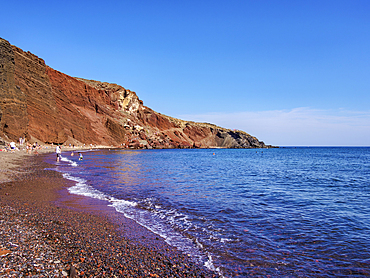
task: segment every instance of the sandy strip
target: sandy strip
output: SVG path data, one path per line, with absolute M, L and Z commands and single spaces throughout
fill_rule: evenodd
M 42 156 L 28 155 L 23 151 L 12 153 L 0 152 L 0 204 L 1 208 L 0 221 L 0 277 L 23 277 L 27 276 L 38 277 L 217 277 L 216 274 L 190 261 L 188 257 L 167 245 L 159 238 L 134 222 L 119 215 L 105 206 L 105 204 L 86 198 L 69 194 L 66 188 L 72 185 L 71 181 L 66 180 L 57 172 L 44 169 L 50 166 L 43 161 Z M 49 152 L 54 150 L 49 149 L 41 152 Z

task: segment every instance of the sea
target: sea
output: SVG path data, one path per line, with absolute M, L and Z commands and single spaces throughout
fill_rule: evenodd
M 70 156 L 70 152 L 63 152 L 61 161 L 56 162 L 55 154 L 47 155 L 46 161 L 53 164 L 52 168 L 62 173 L 65 178 L 76 182 L 67 190 L 71 193 L 105 201 L 124 217 L 129 218 L 161 237 L 170 245 L 185 253 L 195 261 L 224 277 L 370 277 L 370 147 L 284 147 L 267 149 L 173 149 L 151 150 L 96 150 L 83 152 L 83 160 L 79 160 L 78 155 Z

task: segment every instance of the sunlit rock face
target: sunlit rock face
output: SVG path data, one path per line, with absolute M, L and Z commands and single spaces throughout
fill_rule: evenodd
M 29 52 L 25 52 L 0 38 L 0 136 L 4 140 L 16 140 L 20 137 L 25 137 L 29 140 L 48 143 L 69 144 L 93 144 L 129 148 L 206 148 L 213 147 L 236 148 L 263 148 L 267 146 L 256 138 L 242 131 L 237 131 L 226 129 L 207 123 L 198 123 L 185 121 L 160 114 L 145 106 L 136 93 L 116 84 L 109 83 L 72 77 L 48 67 L 42 59 Z
M 0 130 L 3 135 L 0 136 L 7 138 L 14 138 L 18 136 L 25 136 L 27 131 L 28 121 L 26 95 L 17 84 L 15 78 L 16 74 L 15 55 L 13 48 L 8 42 L 0 38 Z

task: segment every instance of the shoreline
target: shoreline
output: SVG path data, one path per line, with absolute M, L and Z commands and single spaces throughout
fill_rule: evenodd
M 70 194 L 67 189 L 75 183 L 63 178 L 61 173 L 50 170 L 45 170 L 49 164 L 43 161 L 42 154 L 38 156 L 26 154 L 20 151 L 13 153 L 0 153 L 1 160 L 0 165 L 0 203 L 2 211 L 0 218 L 1 223 L 0 236 L 1 240 L 0 253 L 2 260 L 2 268 L 0 272 L 0 276 L 17 277 L 28 274 L 37 277 L 47 277 L 51 275 L 55 277 L 163 277 L 218 277 L 217 274 L 194 262 L 184 254 L 167 244 L 163 239 L 149 231 L 132 220 L 126 218 L 111 207 L 107 207 L 105 202 L 81 196 Z M 47 149 L 41 153 L 51 153 L 55 149 Z M 67 147 L 63 151 L 70 151 Z

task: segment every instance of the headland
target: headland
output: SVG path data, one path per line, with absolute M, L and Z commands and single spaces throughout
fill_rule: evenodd
M 266 148 L 271 146 L 266 145 L 255 137 L 243 131 L 232 129 L 223 128 L 210 123 L 200 123 L 178 119 L 161 114 L 146 106 L 135 92 L 116 84 L 72 77 L 49 67 L 44 60 L 31 53 L 12 45 L 7 41 L 0 38 L 0 103 L 0 141 L 10 142 L 25 138 L 27 142 L 38 142 L 69 145 L 89 144 L 138 149 L 187 148 L 208 148 L 212 147 L 233 148 Z

